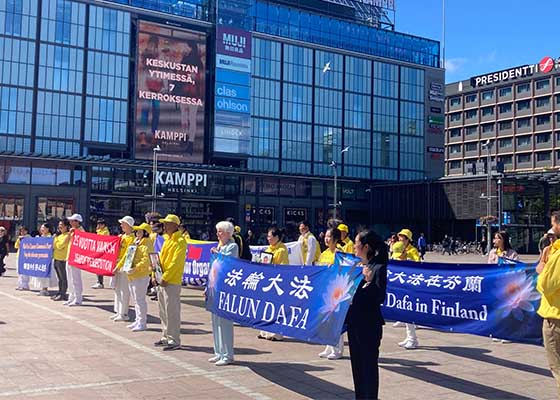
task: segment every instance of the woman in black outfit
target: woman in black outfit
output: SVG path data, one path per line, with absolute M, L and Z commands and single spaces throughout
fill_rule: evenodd
M 7 231 L 3 226 L 0 226 L 0 276 L 1 276 L 6 272 L 4 260 L 7 255 L 8 255 L 9 251 L 9 239 Z
M 363 231 L 355 237 L 354 254 L 361 259 L 364 278 L 360 283 L 346 317 L 346 323 L 348 327 L 348 337 L 356 399 L 378 399 L 379 375 L 378 366 L 379 348 L 382 336 L 382 327 L 385 323 L 381 311 L 381 304 L 385 301 L 386 291 L 388 254 L 386 245 L 374 231 Z

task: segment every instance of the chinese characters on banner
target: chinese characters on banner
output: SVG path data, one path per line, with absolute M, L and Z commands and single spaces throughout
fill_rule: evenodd
M 331 268 L 321 268 L 305 266 L 277 266 L 251 263 L 219 254 L 212 259 L 207 292 L 208 298 L 207 309 L 221 317 L 232 320 L 243 325 L 289 336 L 297 339 L 314 343 L 334 345 L 338 343 L 344 320 L 352 298 L 362 277 L 361 268 L 350 266 L 335 266 Z
M 422 263 L 391 261 L 388 266 L 387 289 L 387 297 L 382 311 L 386 319 L 402 321 L 439 329 L 531 343 L 540 343 L 542 321 L 536 313 L 541 297 L 536 290 L 536 275 L 534 266 L 527 266 L 521 263 L 510 266 L 481 264 L 448 264 Z
M 67 263 L 71 266 L 99 275 L 112 276 L 117 260 L 119 254 L 120 244 L 120 238 L 117 236 L 106 236 L 80 231 L 75 231 L 71 241 L 69 255 Z
M 18 262 L 18 274 L 23 275 L 32 276 L 40 278 L 45 278 L 50 277 L 53 252 L 53 237 L 25 237 L 21 239 L 20 244 Z
M 149 159 L 153 158 L 153 150 L 158 144 L 161 150 L 158 156 L 160 160 L 169 161 L 202 163 L 204 148 L 205 107 L 206 34 L 198 32 L 173 28 L 143 21 L 139 22 L 137 66 L 137 88 L 135 144 L 136 158 Z

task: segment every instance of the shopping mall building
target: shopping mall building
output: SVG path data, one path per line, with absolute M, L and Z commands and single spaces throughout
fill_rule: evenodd
M 24 224 L 33 228 L 77 211 L 86 217 L 88 228 L 101 216 L 114 226 L 118 217 L 129 214 L 140 220 L 153 206 L 161 213 L 175 212 L 184 218 L 196 236 L 222 218 L 232 216 L 243 226 L 259 229 L 274 223 L 285 227 L 305 218 L 318 230 L 332 214 L 335 172 L 340 215 L 353 227 L 376 222 L 375 185 L 380 182 L 404 182 L 439 178 L 444 172 L 444 72 L 440 67 L 439 42 L 394 31 L 394 0 L 82 0 L 7 0 L 0 3 L 0 223 L 14 231 L 14 226 Z
M 456 225 L 475 230 L 477 225 L 480 233 L 481 225 L 477 220 L 487 214 L 487 200 L 479 196 L 487 193 L 487 162 L 490 166 L 490 205 L 491 215 L 501 218 L 494 224 L 506 229 L 512 235 L 515 246 L 522 251 L 535 251 L 539 239 L 550 226 L 549 211 L 560 208 L 560 115 L 560 59 L 545 56 L 533 63 L 489 73 L 446 85 L 445 178 L 440 182 L 461 187 L 465 198 L 449 198 L 449 204 L 456 210 L 461 203 L 469 202 L 474 203 L 457 217 Z

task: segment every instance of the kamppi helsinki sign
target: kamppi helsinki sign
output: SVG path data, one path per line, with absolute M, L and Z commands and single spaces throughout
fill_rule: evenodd
M 471 87 L 478 87 L 486 85 L 493 84 L 508 80 L 527 77 L 539 72 L 544 73 L 548 73 L 555 69 L 560 69 L 560 58 L 554 60 L 552 57 L 546 56 L 537 64 L 533 64 L 521 66 L 501 71 L 491 73 L 474 77 L 471 78 Z

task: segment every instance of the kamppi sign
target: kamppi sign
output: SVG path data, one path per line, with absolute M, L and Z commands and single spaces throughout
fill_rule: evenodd
M 471 87 L 479 87 L 513 79 L 522 78 L 533 75 L 534 74 L 540 72 L 544 74 L 550 72 L 554 69 L 560 69 L 560 58 L 555 60 L 551 57 L 545 56 L 539 63 L 521 66 L 501 71 L 491 73 L 474 77 L 471 78 Z

